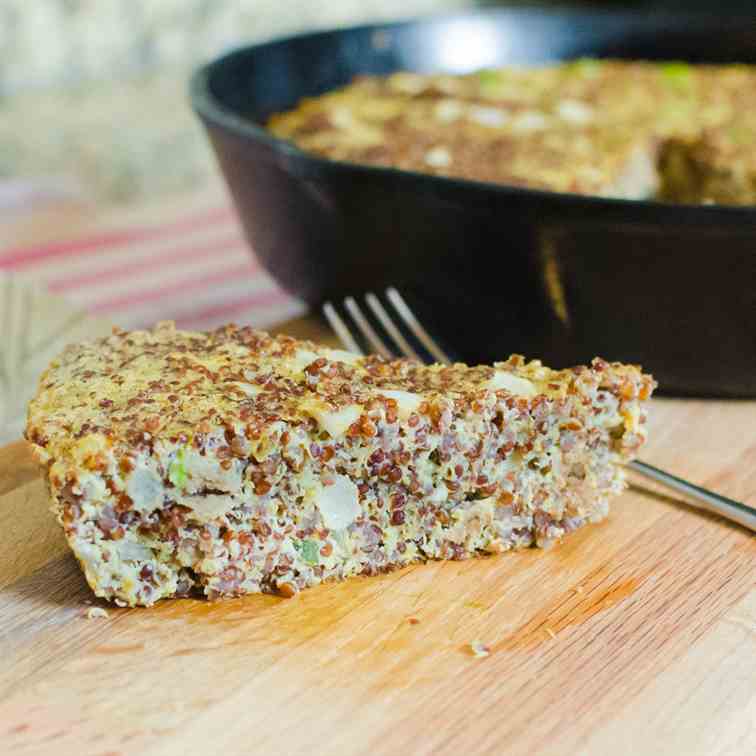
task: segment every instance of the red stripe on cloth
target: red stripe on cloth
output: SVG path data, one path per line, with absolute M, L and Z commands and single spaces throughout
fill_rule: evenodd
M 222 260 L 226 252 L 246 248 L 246 243 L 242 235 L 236 234 L 200 246 L 178 247 L 165 251 L 161 251 L 156 254 L 156 260 L 149 263 L 150 267 L 159 268 L 196 260 L 210 254 L 216 255 Z M 135 273 L 143 271 L 148 263 L 143 260 L 138 261 L 131 261 L 92 272 L 78 273 L 49 281 L 48 288 L 55 292 L 65 292 L 73 289 L 110 281 L 115 277 L 123 277 Z
M 277 289 L 267 291 L 247 295 L 231 302 L 226 302 L 197 311 L 186 317 L 177 319 L 177 327 L 182 328 L 191 328 L 197 325 L 201 325 L 207 321 L 222 318 L 226 318 L 255 307 L 277 305 L 289 300 L 289 295 Z
M 256 271 L 260 266 L 250 260 L 241 265 L 237 265 L 220 270 L 214 273 L 203 272 L 198 275 L 177 280 L 172 283 L 149 289 L 144 289 L 101 301 L 85 308 L 90 312 L 106 312 L 127 309 L 134 306 L 175 294 L 183 294 L 212 285 L 219 285 Z
M 96 252 L 104 247 L 162 238 L 170 235 L 187 233 L 212 224 L 232 222 L 236 216 L 230 207 L 224 206 L 188 216 L 168 223 L 108 231 L 79 239 L 54 242 L 34 247 L 17 247 L 0 251 L 0 269 L 19 269 L 54 257 L 80 255 Z

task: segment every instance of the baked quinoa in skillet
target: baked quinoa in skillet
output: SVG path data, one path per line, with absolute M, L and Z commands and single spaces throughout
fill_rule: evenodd
M 430 75 L 402 72 L 386 77 L 361 77 L 343 89 L 302 101 L 294 110 L 271 117 L 269 131 L 303 149 L 328 158 L 473 180 L 579 194 L 636 199 L 656 198 L 676 202 L 738 204 L 756 204 L 756 68 L 743 65 L 716 66 L 584 59 L 557 65 L 486 70 L 464 75 Z

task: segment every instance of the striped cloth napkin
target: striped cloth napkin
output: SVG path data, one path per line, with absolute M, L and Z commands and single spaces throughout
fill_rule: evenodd
M 124 328 L 136 328 L 150 325 L 159 320 L 174 319 L 182 329 L 204 330 L 229 322 L 260 327 L 266 327 L 305 313 L 305 305 L 283 292 L 260 266 L 242 235 L 236 215 L 226 203 L 198 210 L 177 212 L 158 221 L 133 221 L 94 227 L 85 233 L 43 242 L 0 247 L 0 270 L 30 278 L 84 311 Z

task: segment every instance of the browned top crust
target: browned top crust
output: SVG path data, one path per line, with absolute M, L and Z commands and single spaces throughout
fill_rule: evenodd
M 329 436 L 370 433 L 367 411 L 382 405 L 388 412 L 432 415 L 449 406 L 456 412 L 476 411 L 476 402 L 492 391 L 515 402 L 529 404 L 577 392 L 578 382 L 617 388 L 629 399 L 650 394 L 654 381 L 637 367 L 594 360 L 592 367 L 555 371 L 516 355 L 493 366 L 468 367 L 462 364 L 423 366 L 406 360 L 388 361 L 376 356 L 363 357 L 284 336 L 274 336 L 246 327 L 227 326 L 208 333 L 178 331 L 167 321 L 150 330 L 128 332 L 115 330 L 112 336 L 93 342 L 69 346 L 41 377 L 39 391 L 30 405 L 26 435 L 42 458 L 58 458 L 77 448 L 88 455 L 101 445 L 124 447 L 150 445 L 158 439 L 182 444 L 221 426 L 257 439 L 265 435 L 265 428 L 281 420 L 294 424 L 304 424 Z

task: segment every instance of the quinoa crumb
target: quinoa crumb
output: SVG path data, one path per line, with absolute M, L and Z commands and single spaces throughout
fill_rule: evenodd
M 490 647 L 484 644 L 480 640 L 475 640 L 470 643 L 472 654 L 475 658 L 484 658 L 490 655 L 491 651 Z
M 290 599 L 296 596 L 298 592 L 297 587 L 293 583 L 289 582 L 285 582 L 278 585 L 278 591 L 281 596 L 285 598 Z
M 100 607 L 90 607 L 86 612 L 86 619 L 105 619 L 109 618 L 108 611 Z

